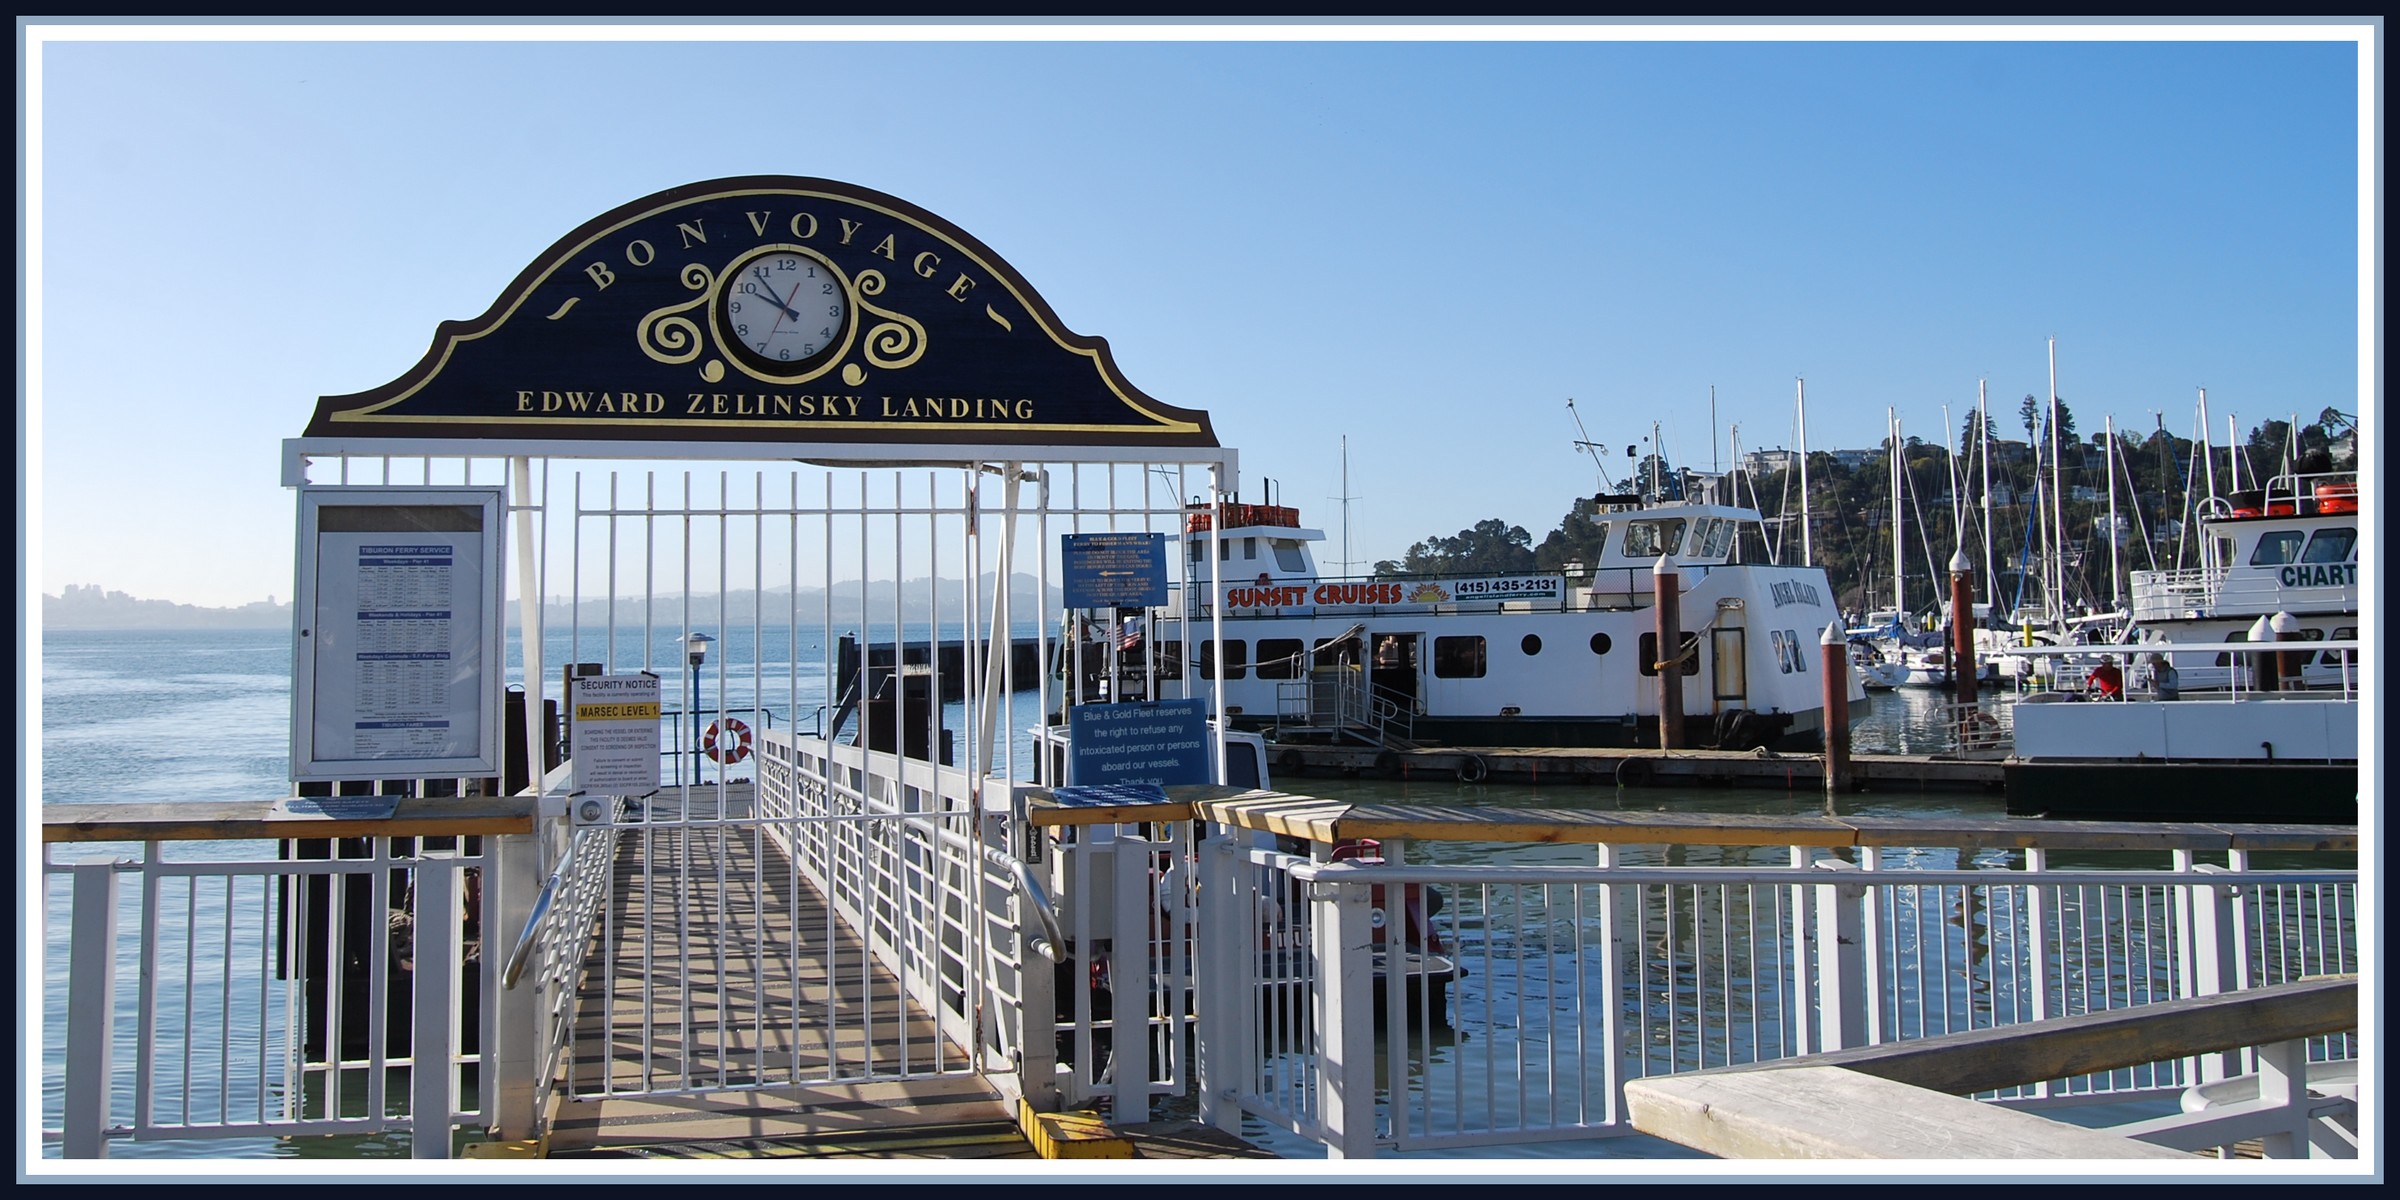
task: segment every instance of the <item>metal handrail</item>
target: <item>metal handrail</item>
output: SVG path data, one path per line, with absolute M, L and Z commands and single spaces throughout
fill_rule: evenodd
M 551 907 L 559 885 L 573 864 L 580 838 L 571 838 L 560 862 L 546 881 L 531 910 L 523 929 L 511 950 L 502 974 L 503 990 L 514 990 L 531 955 L 541 924 Z
M 1020 895 L 1026 899 L 1042 927 L 1042 935 L 1028 937 L 1028 946 L 1054 964 L 1065 961 L 1065 938 L 1053 904 L 1022 860 L 998 848 L 974 841 L 922 818 L 909 817 L 902 820 L 902 825 L 957 850 L 962 848 L 975 850 L 987 862 L 1009 870 Z

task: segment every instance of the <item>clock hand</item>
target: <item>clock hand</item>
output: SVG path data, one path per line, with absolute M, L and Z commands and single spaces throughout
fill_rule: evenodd
M 785 298 L 775 293 L 770 283 L 764 279 L 756 280 L 758 286 L 767 296 L 772 304 L 794 320 L 798 320 L 800 315 Z

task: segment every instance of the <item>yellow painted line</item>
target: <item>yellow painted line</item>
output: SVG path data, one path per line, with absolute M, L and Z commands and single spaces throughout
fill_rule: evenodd
M 1043 1159 L 1129 1159 L 1133 1157 L 1132 1142 L 1110 1132 L 1096 1113 L 1085 1111 L 1069 1113 L 1038 1113 L 1020 1098 L 1018 1105 L 1019 1127 Z

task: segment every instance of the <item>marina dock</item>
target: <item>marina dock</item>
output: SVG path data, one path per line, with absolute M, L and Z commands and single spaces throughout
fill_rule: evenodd
M 1590 786 L 1658 786 L 1810 789 L 1822 787 L 1824 767 L 1822 756 L 1752 750 L 1452 746 L 1390 749 L 1367 745 L 1304 745 L 1272 743 L 1269 757 L 1280 780 L 1330 775 L 1396 778 L 1452 778 L 1463 783 L 1491 781 Z M 1854 786 L 1868 791 L 1999 790 L 2003 784 L 2002 759 L 1854 753 L 1848 763 Z

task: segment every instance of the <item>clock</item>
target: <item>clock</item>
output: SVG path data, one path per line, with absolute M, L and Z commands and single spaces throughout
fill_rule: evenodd
M 805 248 L 788 245 L 762 247 L 736 260 L 723 276 L 712 311 L 719 343 L 738 367 L 755 377 L 778 382 L 796 382 L 815 375 L 831 364 L 848 343 L 854 315 L 846 282 L 830 263 Z

